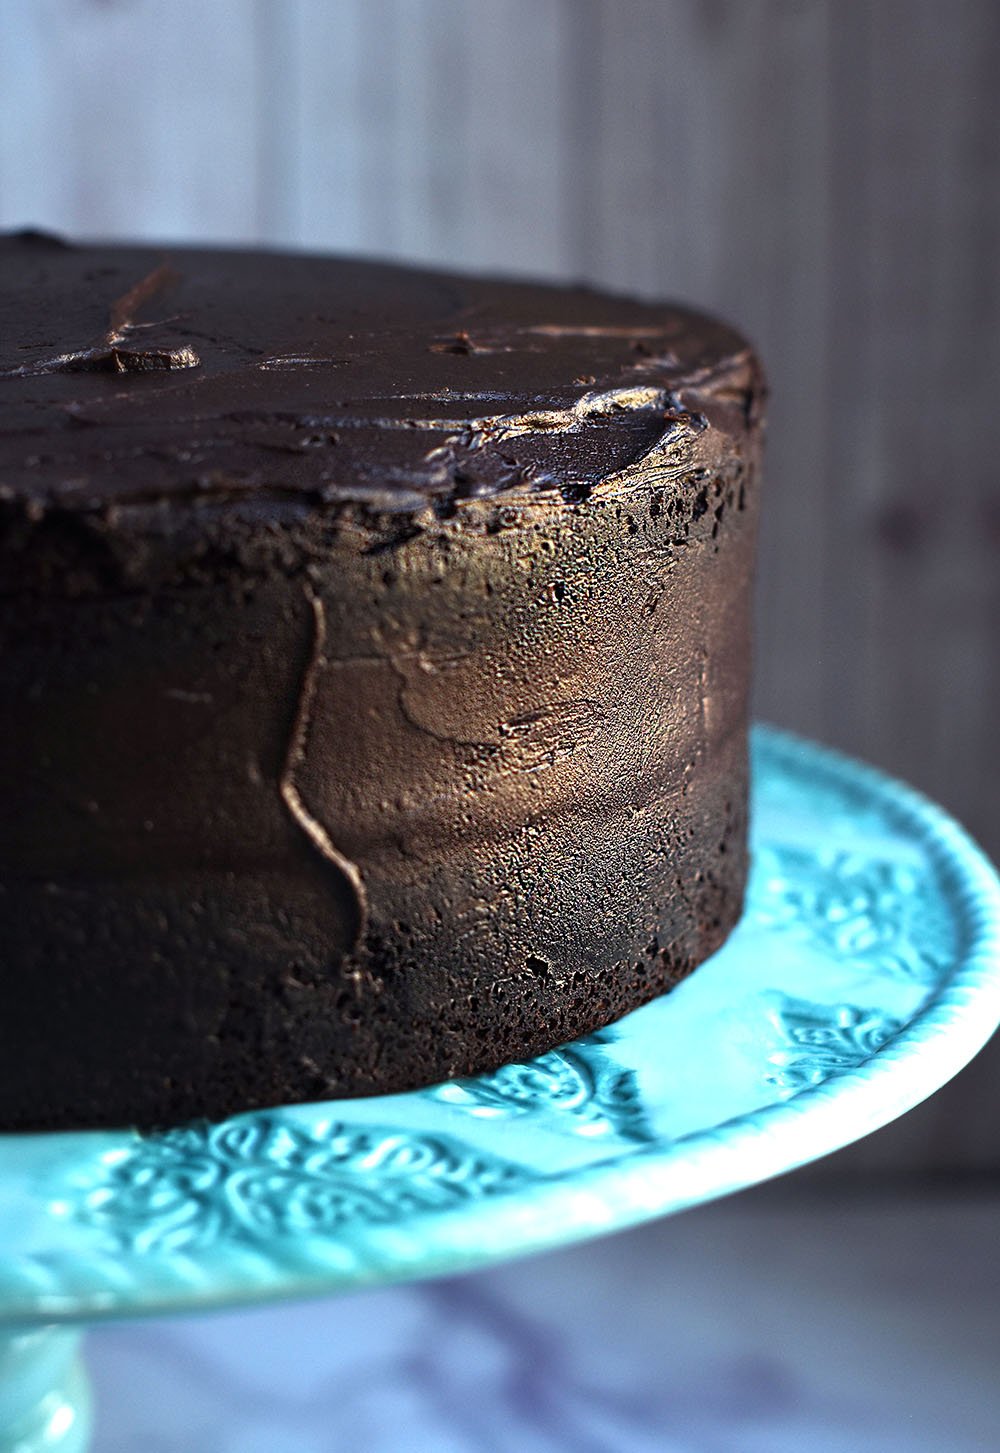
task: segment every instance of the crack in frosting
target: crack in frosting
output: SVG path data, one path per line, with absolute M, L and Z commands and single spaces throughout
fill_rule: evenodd
M 336 868 L 347 881 L 354 895 L 357 917 L 354 935 L 354 948 L 362 941 L 367 926 L 368 908 L 365 884 L 357 865 L 337 849 L 323 823 L 310 812 L 295 783 L 294 775 L 304 759 L 310 726 L 318 676 L 325 664 L 326 618 L 322 600 L 309 589 L 307 594 L 313 617 L 313 635 L 311 652 L 303 676 L 293 725 L 279 788 L 282 799 L 296 825 L 325 860 Z
M 157 325 L 136 323 L 135 316 L 150 298 L 173 283 L 177 276 L 171 268 L 161 265 L 148 273 L 110 305 L 108 327 L 94 346 L 84 349 L 65 352 L 15 367 L 0 370 L 0 377 L 17 378 L 35 377 L 56 373 L 98 372 L 127 373 L 196 367 L 201 363 L 197 353 L 190 345 L 171 348 L 138 348 L 122 346 L 137 328 Z

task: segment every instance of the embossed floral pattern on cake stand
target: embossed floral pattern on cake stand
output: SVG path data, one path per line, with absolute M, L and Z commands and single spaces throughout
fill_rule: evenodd
M 18 1328 L 4 1343 L 13 1367 L 32 1362 L 24 1329 L 38 1329 L 37 1368 L 52 1365 L 51 1399 L 39 1403 L 35 1447 L 49 1413 L 65 1425 L 59 1453 L 76 1453 L 86 1436 L 85 1396 L 64 1321 L 245 1302 L 459 1270 L 610 1230 L 705 1201 L 802 1164 L 884 1124 L 936 1089 L 973 1055 L 1000 1021 L 1000 886 L 995 872 L 956 824 L 918 795 L 871 770 L 779 733 L 760 730 L 754 744 L 753 869 L 744 919 L 725 948 L 674 991 L 595 1035 L 487 1075 L 398 1096 L 289 1107 L 142 1136 L 129 1130 L 0 1138 L 0 1320 Z

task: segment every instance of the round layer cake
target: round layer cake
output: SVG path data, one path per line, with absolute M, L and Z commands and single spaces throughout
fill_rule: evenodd
M 688 311 L 579 290 L 445 275 L 361 261 L 252 252 L 69 246 L 34 233 L 0 243 L 0 721 L 1 1128 L 160 1124 L 282 1102 L 397 1091 L 525 1058 L 607 1023 L 674 984 L 721 945 L 740 912 L 746 871 L 747 707 L 762 383 L 754 353 L 731 328 Z

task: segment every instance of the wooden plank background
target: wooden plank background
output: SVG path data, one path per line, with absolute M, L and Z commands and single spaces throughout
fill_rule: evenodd
M 0 226 L 39 225 L 87 235 L 260 240 L 566 278 L 694 301 L 729 316 L 758 341 L 773 380 L 767 505 L 761 543 L 757 711 L 901 773 L 949 806 L 1000 856 L 1000 400 L 1000 108 L 1000 4 L 986 0 L 665 0 L 0 0 Z M 994 1049 L 920 1112 L 827 1164 L 826 1170 L 1000 1170 L 998 1051 Z

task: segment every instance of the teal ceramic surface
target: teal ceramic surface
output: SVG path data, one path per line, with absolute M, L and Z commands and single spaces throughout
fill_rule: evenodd
M 753 873 L 745 917 L 727 946 L 678 989 L 598 1034 L 495 1074 L 403 1095 L 284 1108 L 145 1136 L 129 1131 L 0 1137 L 0 1317 L 25 1323 L 248 1301 L 460 1269 L 620 1227 L 730 1192 L 818 1157 L 884 1124 L 937 1088 L 977 1051 L 1000 1019 L 1000 888 L 994 871 L 962 831 L 936 807 L 875 771 L 771 730 L 759 729 L 754 738 Z
M 0 1314 L 15 1401 L 22 1368 L 52 1362 L 48 1408 L 65 1430 L 60 1438 L 3 1446 L 76 1448 L 86 1436 L 70 1332 L 58 1323 L 308 1294 L 468 1268 L 626 1226 L 738 1190 L 839 1148 L 888 1122 L 938 1088 L 974 1055 L 1000 1021 L 1000 881 L 983 855 L 952 820 L 913 791 L 856 762 L 762 727 L 753 742 L 753 870 L 745 916 L 726 947 L 676 990 L 597 1034 L 493 1074 L 397 1096 L 289 1107 L 147 1136 L 130 1131 L 0 1137 Z

